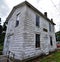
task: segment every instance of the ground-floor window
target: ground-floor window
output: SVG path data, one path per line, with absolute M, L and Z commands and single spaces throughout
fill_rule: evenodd
M 36 48 L 40 47 L 40 34 L 37 34 L 35 35 L 36 39 L 36 43 L 35 41 L 36 45 L 35 43 Z
M 52 46 L 53 45 L 52 38 L 50 35 L 50 45 Z

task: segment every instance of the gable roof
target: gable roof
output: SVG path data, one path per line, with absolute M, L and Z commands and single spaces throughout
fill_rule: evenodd
M 6 22 L 8 22 L 8 21 L 11 17 L 16 9 L 24 5 L 26 5 L 30 8 L 32 9 L 39 14 L 49 22 L 53 24 L 54 25 L 56 24 L 48 18 L 37 9 L 28 2 L 26 1 L 25 1 L 21 3 L 16 6 L 14 6 L 12 10 L 6 19 Z

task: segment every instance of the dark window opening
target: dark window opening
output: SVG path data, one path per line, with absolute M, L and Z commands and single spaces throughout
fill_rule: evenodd
M 19 24 L 19 17 L 20 13 L 19 12 L 16 16 L 16 26 L 15 26 L 16 28 Z
M 39 26 L 40 23 L 39 22 L 39 17 L 40 16 L 36 15 L 36 26 L 40 27 Z
M 50 38 L 50 45 L 52 46 L 53 45 L 52 38 L 51 36 Z
M 40 34 L 36 34 L 36 48 L 39 47 L 40 47 Z
M 15 26 L 16 28 L 19 24 L 19 21 L 16 21 L 16 26 Z

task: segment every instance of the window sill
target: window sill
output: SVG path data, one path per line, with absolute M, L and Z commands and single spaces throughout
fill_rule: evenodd
M 34 48 L 37 50 L 41 50 L 41 48 L 39 46 L 38 48 Z

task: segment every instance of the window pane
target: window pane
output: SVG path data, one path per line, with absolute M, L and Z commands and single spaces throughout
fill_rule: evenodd
M 36 34 L 36 48 L 39 47 L 40 47 L 40 34 Z
M 16 26 L 15 26 L 16 28 L 19 24 L 19 14 L 21 13 L 18 13 L 16 17 Z
M 16 26 L 15 26 L 16 28 L 19 24 L 19 21 L 16 21 Z
M 49 23 L 49 31 L 51 31 L 51 23 Z
M 39 17 L 40 16 L 36 15 L 36 26 L 39 26 Z
M 51 47 L 53 45 L 52 41 L 52 37 L 50 37 L 50 41 Z

